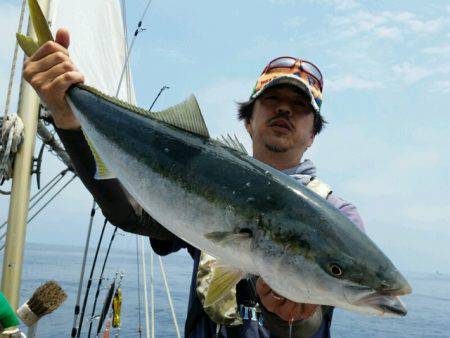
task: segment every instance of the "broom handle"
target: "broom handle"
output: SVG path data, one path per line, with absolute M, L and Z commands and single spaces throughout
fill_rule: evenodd
M 35 338 L 36 336 L 37 327 L 37 323 L 36 323 L 32 325 L 28 328 L 27 337 L 28 338 Z

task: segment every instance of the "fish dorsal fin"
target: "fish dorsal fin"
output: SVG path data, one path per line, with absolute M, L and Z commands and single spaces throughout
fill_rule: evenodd
M 246 155 L 248 155 L 248 153 L 245 147 L 244 146 L 234 134 L 234 138 L 227 134 L 226 136 L 222 135 L 220 138 L 216 139 L 223 144 L 228 147 L 236 150 Z
M 207 293 L 205 296 L 204 307 L 208 307 L 214 304 L 219 301 L 224 297 L 229 294 L 230 290 L 234 288 L 241 279 L 245 277 L 245 273 L 242 270 L 224 265 L 218 262 L 215 263 L 213 275 Z
M 53 37 L 49 28 L 48 23 L 37 1 L 38 0 L 28 0 L 28 4 L 30 13 L 30 17 L 32 21 L 34 30 L 35 30 L 37 38 L 37 42 L 30 37 L 25 36 L 19 33 L 16 34 L 17 39 L 19 44 L 27 56 L 31 56 L 38 48 L 48 41 L 53 41 Z
M 115 177 L 111 172 L 110 172 L 101 158 L 98 153 L 90 139 L 89 139 L 85 133 L 83 133 L 86 140 L 90 148 L 92 154 L 94 158 L 96 166 L 96 172 L 94 178 L 99 180 L 116 178 Z
M 148 115 L 158 120 L 179 128 L 193 133 L 199 135 L 209 138 L 209 133 L 206 124 L 202 115 L 197 101 L 194 95 L 191 95 L 188 99 L 176 105 L 159 112 L 152 112 Z

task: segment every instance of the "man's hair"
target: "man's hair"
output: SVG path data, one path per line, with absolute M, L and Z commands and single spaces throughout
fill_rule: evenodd
M 240 121 L 245 120 L 246 123 L 249 123 L 251 119 L 253 114 L 253 110 L 255 101 L 245 101 L 247 102 L 242 102 L 238 103 L 238 118 Z M 324 126 L 327 122 L 326 122 L 321 114 L 313 112 L 314 116 L 313 130 L 314 134 L 315 135 L 319 134 L 322 130 Z

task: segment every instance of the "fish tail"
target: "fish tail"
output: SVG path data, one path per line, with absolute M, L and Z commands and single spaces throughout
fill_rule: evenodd
M 48 41 L 54 41 L 53 37 L 51 32 L 47 21 L 39 5 L 37 0 L 28 0 L 29 11 L 31 20 L 37 37 L 37 41 L 30 37 L 23 35 L 19 33 L 16 33 L 16 37 L 19 44 L 22 49 L 27 56 L 30 56 L 36 52 L 38 48 Z

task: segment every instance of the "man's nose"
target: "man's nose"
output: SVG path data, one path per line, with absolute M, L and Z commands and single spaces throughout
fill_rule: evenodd
M 281 101 L 283 102 L 280 102 L 276 109 L 276 113 L 286 115 L 290 117 L 292 116 L 292 109 L 288 103 Z

